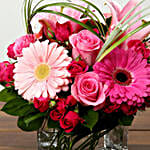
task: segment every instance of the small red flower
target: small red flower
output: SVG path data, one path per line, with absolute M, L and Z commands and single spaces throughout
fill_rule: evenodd
M 71 95 L 67 97 L 66 101 L 66 105 L 71 106 L 73 106 L 77 104 L 77 100 Z
M 66 112 L 66 105 L 64 99 L 58 99 L 57 101 L 56 108 L 50 112 L 50 116 L 52 120 L 57 121 L 61 119 L 64 115 Z
M 37 98 L 35 97 L 33 101 L 34 105 L 34 107 L 40 111 L 41 112 L 46 112 L 44 111 L 48 110 L 49 106 L 49 98 L 45 98 L 41 96 L 42 97 Z
M 77 124 L 81 122 L 82 124 L 83 122 L 83 121 L 76 112 L 70 111 L 65 115 L 65 117 L 61 119 L 60 118 L 60 123 L 61 129 L 62 127 L 65 131 L 65 132 L 69 133 L 69 132 L 73 131 L 73 130 L 76 126 Z
M 57 108 L 54 110 L 53 109 L 50 113 L 50 116 L 52 120 L 57 121 L 61 119 L 64 115 L 66 111 L 66 109 L 63 109 L 59 107 Z
M 15 54 L 13 48 L 15 44 L 15 41 L 12 45 L 11 43 L 7 49 L 8 50 L 7 54 L 9 58 L 11 58 L 15 59 Z
M 124 114 L 128 115 L 132 115 L 136 113 L 137 111 L 137 107 L 131 105 L 131 106 L 124 103 L 123 105 L 122 103 L 120 109 L 122 110 Z
M 111 103 L 110 100 L 107 99 L 105 103 L 104 110 L 105 113 L 108 113 L 117 112 L 120 107 L 120 105 L 115 103 Z
M 11 64 L 7 61 L 3 61 L 5 62 L 1 62 L 0 65 L 0 82 L 9 82 L 13 81 L 13 77 L 14 73 L 13 72 L 14 68 L 14 64 Z
M 150 97 L 147 97 L 145 100 L 145 105 L 146 107 L 150 107 Z
M 89 67 L 88 66 L 84 61 L 80 60 L 78 61 L 72 61 L 71 63 L 67 68 L 67 69 L 69 72 L 70 74 L 71 72 L 71 77 L 74 77 L 83 73 L 87 72 Z

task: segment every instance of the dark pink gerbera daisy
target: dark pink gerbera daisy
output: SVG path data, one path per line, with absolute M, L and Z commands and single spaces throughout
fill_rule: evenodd
M 110 98 L 110 101 L 113 103 L 121 104 L 125 102 L 129 105 L 140 106 L 144 101 L 143 97 L 147 97 L 149 95 L 148 92 L 148 87 L 150 83 L 150 78 L 148 74 L 149 70 L 146 59 L 143 59 L 143 56 L 140 54 L 138 54 L 134 51 L 129 51 L 131 50 L 126 51 L 122 49 L 116 48 L 100 62 L 97 62 L 93 67 L 94 71 L 98 74 L 102 82 L 103 82 L 108 85 L 108 89 L 107 93 Z

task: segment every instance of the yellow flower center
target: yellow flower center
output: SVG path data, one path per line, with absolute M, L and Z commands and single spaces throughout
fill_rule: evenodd
M 51 69 L 49 65 L 45 64 L 41 64 L 37 66 L 34 72 L 35 77 L 38 81 L 42 81 L 47 79 L 50 74 Z

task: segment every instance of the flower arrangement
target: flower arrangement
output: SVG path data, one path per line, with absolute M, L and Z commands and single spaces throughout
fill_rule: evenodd
M 142 9 L 141 4 L 145 1 L 130 0 L 122 10 L 118 4 L 111 0 L 107 0 L 106 3 L 112 13 L 102 13 L 100 9 L 94 4 L 86 0 L 80 0 L 63 2 L 59 2 L 43 4 L 44 0 L 40 0 L 33 4 L 33 0 L 25 0 L 24 5 L 24 11 L 27 34 L 19 38 L 12 44 L 8 48 L 8 56 L 11 62 L 5 61 L 0 63 L 0 84 L 5 87 L 0 93 L 0 101 L 7 102 L 1 110 L 11 115 L 18 116 L 18 127 L 25 131 L 30 131 L 41 130 L 45 127 L 50 128 L 57 129 L 57 133 L 58 145 L 54 148 L 71 150 L 78 141 L 84 137 L 88 136 L 88 139 L 75 149 L 82 150 L 86 148 L 94 149 L 97 144 L 100 137 L 107 133 L 119 124 L 124 125 L 131 125 L 132 122 L 138 110 L 142 111 L 150 106 L 150 68 L 149 61 L 150 55 L 149 40 L 148 35 L 150 32 L 149 26 L 150 22 L 142 19 L 149 14 L 142 14 L 147 8 Z M 94 13 L 97 12 L 99 16 Z

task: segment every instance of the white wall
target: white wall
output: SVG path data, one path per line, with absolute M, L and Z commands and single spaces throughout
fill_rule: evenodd
M 6 49 L 9 44 L 13 42 L 16 37 L 18 37 L 24 33 L 23 19 L 21 11 L 23 2 L 22 0 L 0 0 L 0 62 L 3 58 L 4 51 L 6 54 Z
M 4 60 L 7 57 L 4 57 L 4 54 L 6 54 L 6 49 L 10 43 L 11 43 L 17 38 L 24 34 L 25 34 L 25 29 L 22 10 L 23 6 L 23 0 L 0 0 L 0 61 Z M 118 2 L 122 5 L 124 5 L 129 0 L 115 0 Z M 96 2 L 98 5 L 98 2 L 103 1 L 101 0 L 90 0 Z M 150 5 L 150 1 L 148 0 L 146 1 L 149 3 Z M 33 0 L 35 1 L 37 0 Z

